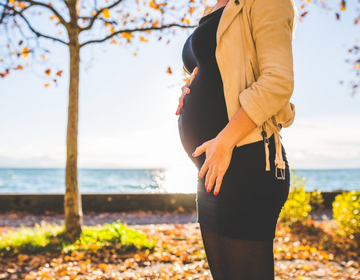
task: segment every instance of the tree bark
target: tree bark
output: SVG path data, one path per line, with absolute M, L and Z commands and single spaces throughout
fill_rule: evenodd
M 83 216 L 81 198 L 78 188 L 77 172 L 78 136 L 78 126 L 79 82 L 80 49 L 78 42 L 78 34 L 69 34 L 70 44 L 69 43 L 70 53 L 70 72 L 68 115 L 67 136 L 67 149 L 66 172 L 66 177 L 65 182 L 66 186 L 66 190 L 64 202 L 65 222 L 65 226 L 66 238 L 69 240 L 76 240 L 80 236 L 82 229 L 82 220 Z

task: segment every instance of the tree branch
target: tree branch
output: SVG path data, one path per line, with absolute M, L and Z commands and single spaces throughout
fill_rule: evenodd
M 3 9 L 0 19 L 0 23 L 1 25 L 6 15 L 6 10 L 4 7 L 4 11 Z M 5 6 L 8 6 L 9 2 L 9 0 L 7 0 Z
M 51 6 L 43 3 L 31 0 L 21 0 L 21 2 L 27 2 L 34 6 L 36 6 L 35 5 L 44 7 L 50 10 L 59 18 L 60 22 L 64 25 L 67 30 L 69 23 L 65 21 L 65 19 L 58 13 L 56 9 L 55 9 Z
M 20 11 L 15 10 L 14 8 L 9 6 L 5 6 L 5 5 L 0 3 L 0 5 L 13 11 L 15 13 L 12 15 L 19 15 L 26 23 L 31 31 L 38 37 L 43 37 L 49 39 L 51 39 L 57 41 L 66 45 L 68 45 L 69 44 L 62 40 L 51 36 L 45 35 L 37 31 L 33 28 L 29 22 L 22 13 L 23 11 L 23 10 L 19 12 Z
M 137 29 L 127 29 L 118 31 L 111 34 L 103 38 L 104 39 L 92 40 L 88 41 L 82 44 L 80 44 L 80 48 L 88 44 L 95 43 L 100 43 L 105 41 L 121 33 L 126 33 L 124 32 L 130 33 L 142 31 L 155 30 L 160 30 L 172 27 L 176 27 L 189 28 L 197 27 L 197 25 L 193 26 L 187 26 L 176 24 L 171 24 L 167 25 L 164 25 L 160 27 L 143 28 Z
M 80 32 L 91 29 L 95 21 L 100 14 L 106 9 L 110 9 L 117 5 L 124 0 L 118 0 L 116 1 L 112 4 L 99 10 L 90 20 L 90 22 L 88 26 L 83 28 L 82 27 Z

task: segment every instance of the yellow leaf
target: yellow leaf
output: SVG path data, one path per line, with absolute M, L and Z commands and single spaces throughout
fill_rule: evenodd
M 97 266 L 101 269 L 105 269 L 107 266 L 107 264 L 103 263 L 101 264 L 100 264 Z
M 143 42 L 148 42 L 148 40 L 143 37 L 140 37 L 140 40 Z
M 103 12 L 103 16 L 106 18 L 110 18 L 110 14 L 108 9 L 104 9 Z
M 132 54 L 135 56 L 138 54 L 135 52 Z
M 46 86 L 44 87 L 48 87 L 50 84 L 50 83 L 48 83 L 44 85 Z
M 130 41 L 132 37 L 133 37 L 131 33 L 127 32 L 123 32 L 122 34 L 121 32 L 122 37 L 124 37 L 128 39 Z
M 114 30 L 114 27 L 111 27 L 110 32 L 112 33 L 116 32 Z
M 22 51 L 23 57 L 27 57 L 29 52 L 29 49 L 25 47 L 25 49 L 24 47 Z
M 9 1 L 13 6 L 15 4 L 15 0 L 11 0 Z
M 42 55 L 42 59 L 44 60 L 46 58 L 45 55 Z

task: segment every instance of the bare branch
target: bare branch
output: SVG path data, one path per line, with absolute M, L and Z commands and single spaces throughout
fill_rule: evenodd
M 51 36 L 45 35 L 39 32 L 34 29 L 26 18 L 22 13 L 24 11 L 20 11 L 20 12 L 16 10 L 12 7 L 8 6 L 5 6 L 2 4 L 0 2 L 0 5 L 4 6 L 4 9 L 5 8 L 11 9 L 14 13 L 14 15 L 19 15 L 26 23 L 31 31 L 38 37 L 43 37 L 49 39 L 51 39 L 57 41 L 66 45 L 68 45 L 69 44 L 62 40 Z
M 1 15 L 0 20 L 0 25 L 2 23 L 6 15 L 6 10 L 5 7 Z M 7 0 L 6 4 L 4 5 L 7 6 L 8 6 L 9 2 L 9 0 Z
M 197 25 L 193 26 L 189 26 L 176 24 L 171 24 L 167 25 L 164 25 L 160 27 L 143 28 L 137 29 L 128 29 L 117 31 L 103 38 L 104 39 L 92 40 L 88 41 L 82 44 L 80 44 L 80 48 L 88 44 L 95 43 L 100 43 L 105 41 L 121 33 L 125 33 L 125 32 L 129 33 L 142 31 L 155 30 L 160 30 L 172 27 L 192 28 L 197 27 Z
M 68 27 L 69 23 L 65 21 L 65 19 L 58 13 L 56 9 L 55 9 L 51 6 L 50 5 L 35 1 L 31 0 L 21 0 L 21 2 L 25 2 L 29 3 L 34 6 L 36 6 L 35 5 L 44 7 L 52 11 L 59 19 L 62 24 L 68 29 Z
M 116 1 L 112 4 L 99 10 L 90 20 L 90 22 L 88 26 L 83 28 L 82 27 L 80 32 L 91 29 L 95 21 L 100 14 L 106 9 L 110 9 L 119 4 L 119 3 L 123 1 L 124 0 L 118 0 Z

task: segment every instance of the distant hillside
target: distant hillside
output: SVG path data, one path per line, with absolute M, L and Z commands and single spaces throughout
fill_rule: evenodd
M 0 156 L 0 168 L 64 168 L 65 165 L 58 161 L 50 159 L 51 158 L 45 157 L 36 157 L 24 159 L 14 159 Z

